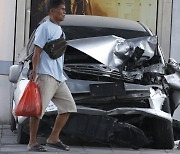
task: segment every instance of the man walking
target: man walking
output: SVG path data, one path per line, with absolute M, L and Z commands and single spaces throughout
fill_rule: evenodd
M 37 143 L 37 133 L 39 125 L 40 120 L 43 116 L 46 109 L 48 105 L 51 100 L 54 102 L 58 109 L 58 114 L 55 121 L 54 126 L 50 135 L 47 140 L 47 145 L 61 149 L 65 150 L 69 150 L 69 146 L 63 144 L 59 138 L 60 133 L 67 121 L 71 112 L 77 112 L 76 106 L 72 96 L 65 82 L 66 78 L 63 74 L 64 55 L 56 59 L 51 59 L 45 51 L 43 51 L 43 48 L 46 43 L 59 38 L 62 36 L 63 32 L 59 23 L 64 20 L 66 12 L 65 9 L 65 2 L 62 0 L 49 0 L 47 6 L 49 14 L 49 19 L 38 27 L 35 34 L 35 39 L 34 43 L 35 45 L 35 49 L 34 54 L 32 59 L 33 67 L 32 73 L 29 80 L 36 81 L 38 88 L 39 86 L 42 102 L 42 113 L 40 117 L 30 117 L 30 138 L 28 146 L 29 151 L 37 151 L 44 152 L 48 150 Z

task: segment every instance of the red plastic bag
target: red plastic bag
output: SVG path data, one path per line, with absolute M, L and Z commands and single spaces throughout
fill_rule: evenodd
M 18 116 L 22 116 L 33 117 L 38 116 L 40 115 L 42 110 L 42 106 L 40 94 L 38 87 L 35 82 L 31 81 L 29 81 L 19 102 L 14 111 L 15 115 Z

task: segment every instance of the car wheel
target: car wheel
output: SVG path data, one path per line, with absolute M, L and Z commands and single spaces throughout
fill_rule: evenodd
M 18 133 L 17 138 L 17 142 L 20 144 L 28 144 L 29 140 L 29 135 L 25 132 L 23 130 L 23 125 L 22 124 L 18 124 L 18 128 L 17 133 Z
M 173 131 L 172 122 L 167 120 L 156 119 L 154 122 L 154 134 L 153 132 L 154 138 L 154 147 L 158 149 L 172 149 L 174 146 L 174 138 Z

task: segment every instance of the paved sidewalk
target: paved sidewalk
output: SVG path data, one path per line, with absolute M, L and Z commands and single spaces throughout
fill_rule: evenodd
M 67 152 L 68 151 L 58 150 L 47 146 L 48 152 L 40 152 L 43 154 L 43 153 L 50 154 L 166 154 L 180 154 L 180 150 L 177 150 L 177 146 L 172 150 L 164 150 L 148 149 L 144 149 L 136 150 L 125 148 L 118 148 L 105 146 L 85 145 L 71 145 L 71 150 Z M 19 144 L 17 144 L 16 137 L 17 139 L 17 134 L 11 132 L 10 130 L 10 126 L 6 125 L 0 125 L 0 154 L 27 154 L 25 153 L 31 154 L 40 153 L 38 152 L 28 152 L 27 149 L 27 145 Z

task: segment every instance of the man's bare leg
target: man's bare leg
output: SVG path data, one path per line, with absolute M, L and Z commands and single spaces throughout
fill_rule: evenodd
M 47 138 L 47 143 L 57 143 L 58 140 L 59 142 L 59 136 L 62 129 L 66 123 L 69 117 L 70 113 L 64 113 L 66 114 L 57 115 L 53 129 L 48 139 Z
M 30 138 L 28 146 L 30 146 L 30 147 L 34 145 L 38 144 L 37 141 L 37 133 L 39 125 L 40 119 L 35 117 L 31 117 L 30 120 Z
M 45 152 L 48 150 L 42 146 L 39 144 L 38 145 L 37 138 L 37 133 L 39 125 L 40 119 L 35 117 L 31 117 L 30 120 L 30 138 L 28 146 L 28 150 L 31 151 L 41 152 Z

